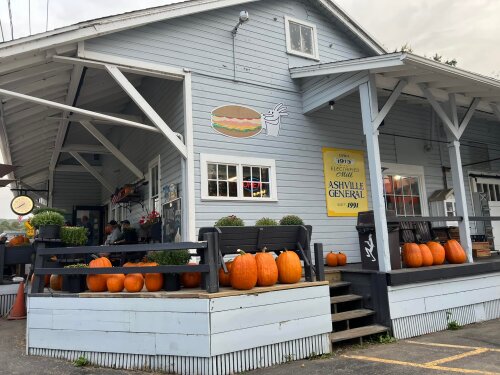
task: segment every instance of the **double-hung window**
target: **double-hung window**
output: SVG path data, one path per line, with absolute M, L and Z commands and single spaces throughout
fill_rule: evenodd
M 285 16 L 285 29 L 287 48 L 287 53 L 311 59 L 319 60 L 319 54 L 318 43 L 317 30 L 315 25 L 304 21 Z
M 257 158 L 217 155 L 201 154 L 200 158 L 201 182 L 201 196 L 203 200 L 227 200 L 272 201 L 277 200 L 275 163 L 274 160 Z
M 160 158 L 159 156 L 153 160 L 149 164 L 149 190 L 150 202 L 149 207 L 150 211 L 155 211 L 160 212 L 160 208 L 161 204 L 160 199 Z

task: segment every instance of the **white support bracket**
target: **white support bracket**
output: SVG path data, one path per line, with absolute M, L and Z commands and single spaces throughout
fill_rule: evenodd
M 76 152 L 70 152 L 71 156 L 73 156 L 85 169 L 101 183 L 109 192 L 114 193 L 115 190 L 113 188 L 112 184 L 111 184 L 92 166 L 78 153 Z
M 100 132 L 97 129 L 90 121 L 85 121 L 83 120 L 79 123 L 86 129 L 107 149 L 121 162 L 138 178 L 140 179 L 144 178 L 144 174 L 116 147 Z
M 112 65 L 106 65 L 106 69 L 113 78 L 151 121 L 166 137 L 177 149 L 186 160 L 187 158 L 187 149 L 184 143 L 182 143 L 177 134 L 170 129 L 170 128 L 130 82 L 116 66 Z
M 480 104 L 481 100 L 480 98 L 474 98 L 469 107 L 461 122 L 458 131 L 459 131 L 459 135 L 460 139 L 461 137 L 465 131 L 475 111 L 479 104 Z
M 380 125 L 394 105 L 401 94 L 403 90 L 408 84 L 406 80 L 402 80 L 398 82 L 398 83 L 383 107 L 372 121 L 372 125 L 375 130 L 379 128 Z

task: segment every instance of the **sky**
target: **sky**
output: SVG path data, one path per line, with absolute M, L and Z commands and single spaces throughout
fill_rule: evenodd
M 500 0 L 335 0 L 336 3 L 391 52 L 407 43 L 411 46 L 416 54 L 430 56 L 436 53 L 442 55 L 444 60 L 456 58 L 458 62 L 458 66 L 479 73 L 500 78 Z M 14 38 L 26 36 L 30 33 L 29 19 L 31 14 L 31 34 L 45 31 L 83 21 L 134 10 L 172 3 L 180 1 L 151 0 L 10 0 L 13 20 Z M 0 0 L 0 19 L 5 40 L 11 39 L 8 4 L 8 0 Z M 8 189 L 0 189 L 0 217 L 16 218 L 10 211 L 9 204 L 12 197 Z M 49 5 L 47 22 L 47 1 Z M 27 5 L 31 3 L 31 13 Z

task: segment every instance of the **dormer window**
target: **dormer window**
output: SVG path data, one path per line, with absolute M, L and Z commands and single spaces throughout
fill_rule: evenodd
M 290 54 L 312 59 L 319 60 L 319 56 L 317 34 L 317 30 L 315 25 L 304 21 L 285 16 L 285 27 L 287 47 L 287 52 Z

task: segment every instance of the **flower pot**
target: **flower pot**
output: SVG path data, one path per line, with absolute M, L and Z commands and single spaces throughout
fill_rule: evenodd
M 60 237 L 60 226 L 58 225 L 41 225 L 39 229 L 38 237 L 44 239 L 59 239 Z
M 162 238 L 161 237 L 161 224 L 162 226 L 161 220 L 151 225 L 150 236 L 153 241 L 157 241 L 160 242 Z
M 85 291 L 86 289 L 86 279 L 85 275 L 63 275 L 62 288 L 63 291 L 66 291 L 72 293 L 80 293 Z
M 166 273 L 162 275 L 164 276 L 163 290 L 167 291 L 177 291 L 181 289 L 180 274 Z

